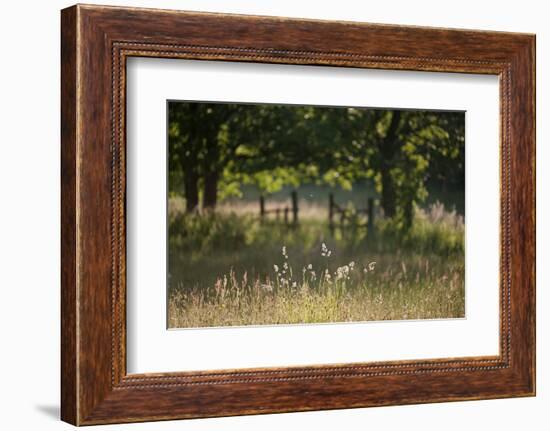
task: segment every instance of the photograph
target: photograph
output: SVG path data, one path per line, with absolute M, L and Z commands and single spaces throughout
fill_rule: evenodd
M 550 35 L 541 5 L 529 1 L 503 8 L 468 1 L 452 10 L 398 0 L 398 7 L 349 1 L 321 9 L 306 2 L 280 0 L 248 6 L 204 0 L 173 9 L 174 4 L 120 2 L 115 5 L 35 3 L 36 14 L 12 1 L 8 9 L 20 8 L 20 19 L 6 20 L 14 67 L 6 67 L 7 102 L 13 115 L 2 130 L 8 130 L 6 192 L 18 198 L 6 206 L 7 272 L 4 328 L 18 355 L 5 355 L 10 403 L 5 429 L 60 429 L 68 424 L 175 429 L 183 427 L 233 429 L 364 429 L 365 422 L 377 428 L 434 430 L 449 422 L 457 431 L 475 428 L 481 417 L 504 431 L 543 421 L 549 400 L 537 390 L 550 380 L 540 373 L 540 328 L 546 328 L 536 285 L 544 285 L 540 219 L 547 219 L 535 193 L 547 171 L 537 171 L 536 115 L 547 117 L 536 91 L 550 74 L 540 73 Z
M 333 323 L 423 319 L 465 318 L 465 111 L 239 103 L 168 100 L 167 105 L 167 328 L 186 328 Z

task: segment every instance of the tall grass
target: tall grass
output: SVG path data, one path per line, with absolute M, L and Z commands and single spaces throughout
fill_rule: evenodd
M 169 291 L 168 318 L 170 327 L 187 327 L 334 322 L 460 317 L 464 315 L 464 225 L 461 216 L 445 211 L 441 205 L 434 205 L 428 210 L 417 210 L 413 227 L 404 237 L 390 222 L 379 220 L 376 235 L 352 226 L 331 235 L 325 219 L 317 215 L 302 216 L 300 225 L 292 228 L 273 221 L 259 222 L 256 216 L 243 210 L 238 213 L 227 207 L 215 214 L 186 215 L 171 206 L 169 240 Z

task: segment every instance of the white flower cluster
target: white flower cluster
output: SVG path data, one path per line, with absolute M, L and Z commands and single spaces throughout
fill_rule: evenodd
M 368 265 L 368 267 L 363 268 L 363 272 L 366 274 L 371 271 L 374 271 L 376 264 L 376 262 L 370 262 Z
M 279 285 L 283 286 L 288 286 L 293 285 L 291 286 L 295 287 L 297 283 L 292 281 L 293 274 L 292 273 L 292 269 L 287 261 L 289 257 L 288 255 L 286 246 L 283 246 L 281 251 L 282 255 L 285 260 L 282 265 L 282 267 L 276 264 L 272 265 L 276 274 Z
M 339 267 L 333 273 L 328 269 L 328 265 L 324 270 L 315 271 L 311 262 L 302 268 L 302 281 L 298 282 L 294 278 L 292 267 L 289 263 L 289 257 L 286 246 L 282 246 L 281 251 L 283 259 L 282 264 L 274 264 L 273 268 L 276 275 L 277 286 L 291 288 L 297 288 L 301 286 L 306 289 L 315 281 L 319 278 L 320 286 L 324 283 L 331 284 L 351 280 L 352 273 L 356 268 L 356 263 L 351 260 L 349 263 Z M 331 256 L 332 252 L 324 242 L 321 243 L 321 256 L 327 258 Z M 361 271 L 365 274 L 374 270 L 377 262 L 371 262 Z
M 352 260 L 348 265 L 341 266 L 343 267 L 338 267 L 335 273 L 335 277 L 337 281 L 342 280 L 349 280 L 350 278 L 350 273 L 354 270 L 355 264 Z

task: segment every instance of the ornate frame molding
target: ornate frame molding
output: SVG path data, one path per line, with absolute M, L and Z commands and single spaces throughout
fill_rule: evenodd
M 535 374 L 534 277 L 535 266 L 534 111 L 534 35 L 345 23 L 77 5 L 62 12 L 62 412 L 62 419 L 74 424 L 89 424 L 396 404 L 533 395 Z M 501 132 L 501 323 L 499 356 L 280 368 L 126 375 L 125 267 L 125 136 L 126 58 L 136 56 L 213 60 L 492 74 L 500 76 Z M 217 30 L 204 32 L 206 25 Z

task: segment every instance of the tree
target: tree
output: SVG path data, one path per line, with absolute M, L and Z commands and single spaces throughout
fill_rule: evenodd
M 177 103 L 169 104 L 169 164 L 170 186 L 183 187 L 187 211 L 197 211 L 201 195 L 203 210 L 214 210 L 220 195 L 239 194 L 241 184 L 254 184 L 265 192 L 273 192 L 288 184 L 297 186 L 305 182 L 325 183 L 349 188 L 359 179 L 370 178 L 375 182 L 385 215 L 398 221 L 404 229 L 408 229 L 412 222 L 414 205 L 426 198 L 426 181 L 444 180 L 463 186 L 464 168 L 464 113 L 426 111 L 272 105 L 223 104 L 211 103 Z
M 222 135 L 226 126 L 240 111 L 239 105 L 191 103 L 171 103 L 169 110 L 169 170 L 170 184 L 180 185 L 183 181 L 184 195 L 186 199 L 186 210 L 190 212 L 197 211 L 199 204 L 199 189 L 202 185 L 202 208 L 207 209 L 214 209 L 217 202 L 220 173 L 226 160 L 233 156 L 236 147 L 236 143 L 229 143 L 227 139 L 223 140 Z

